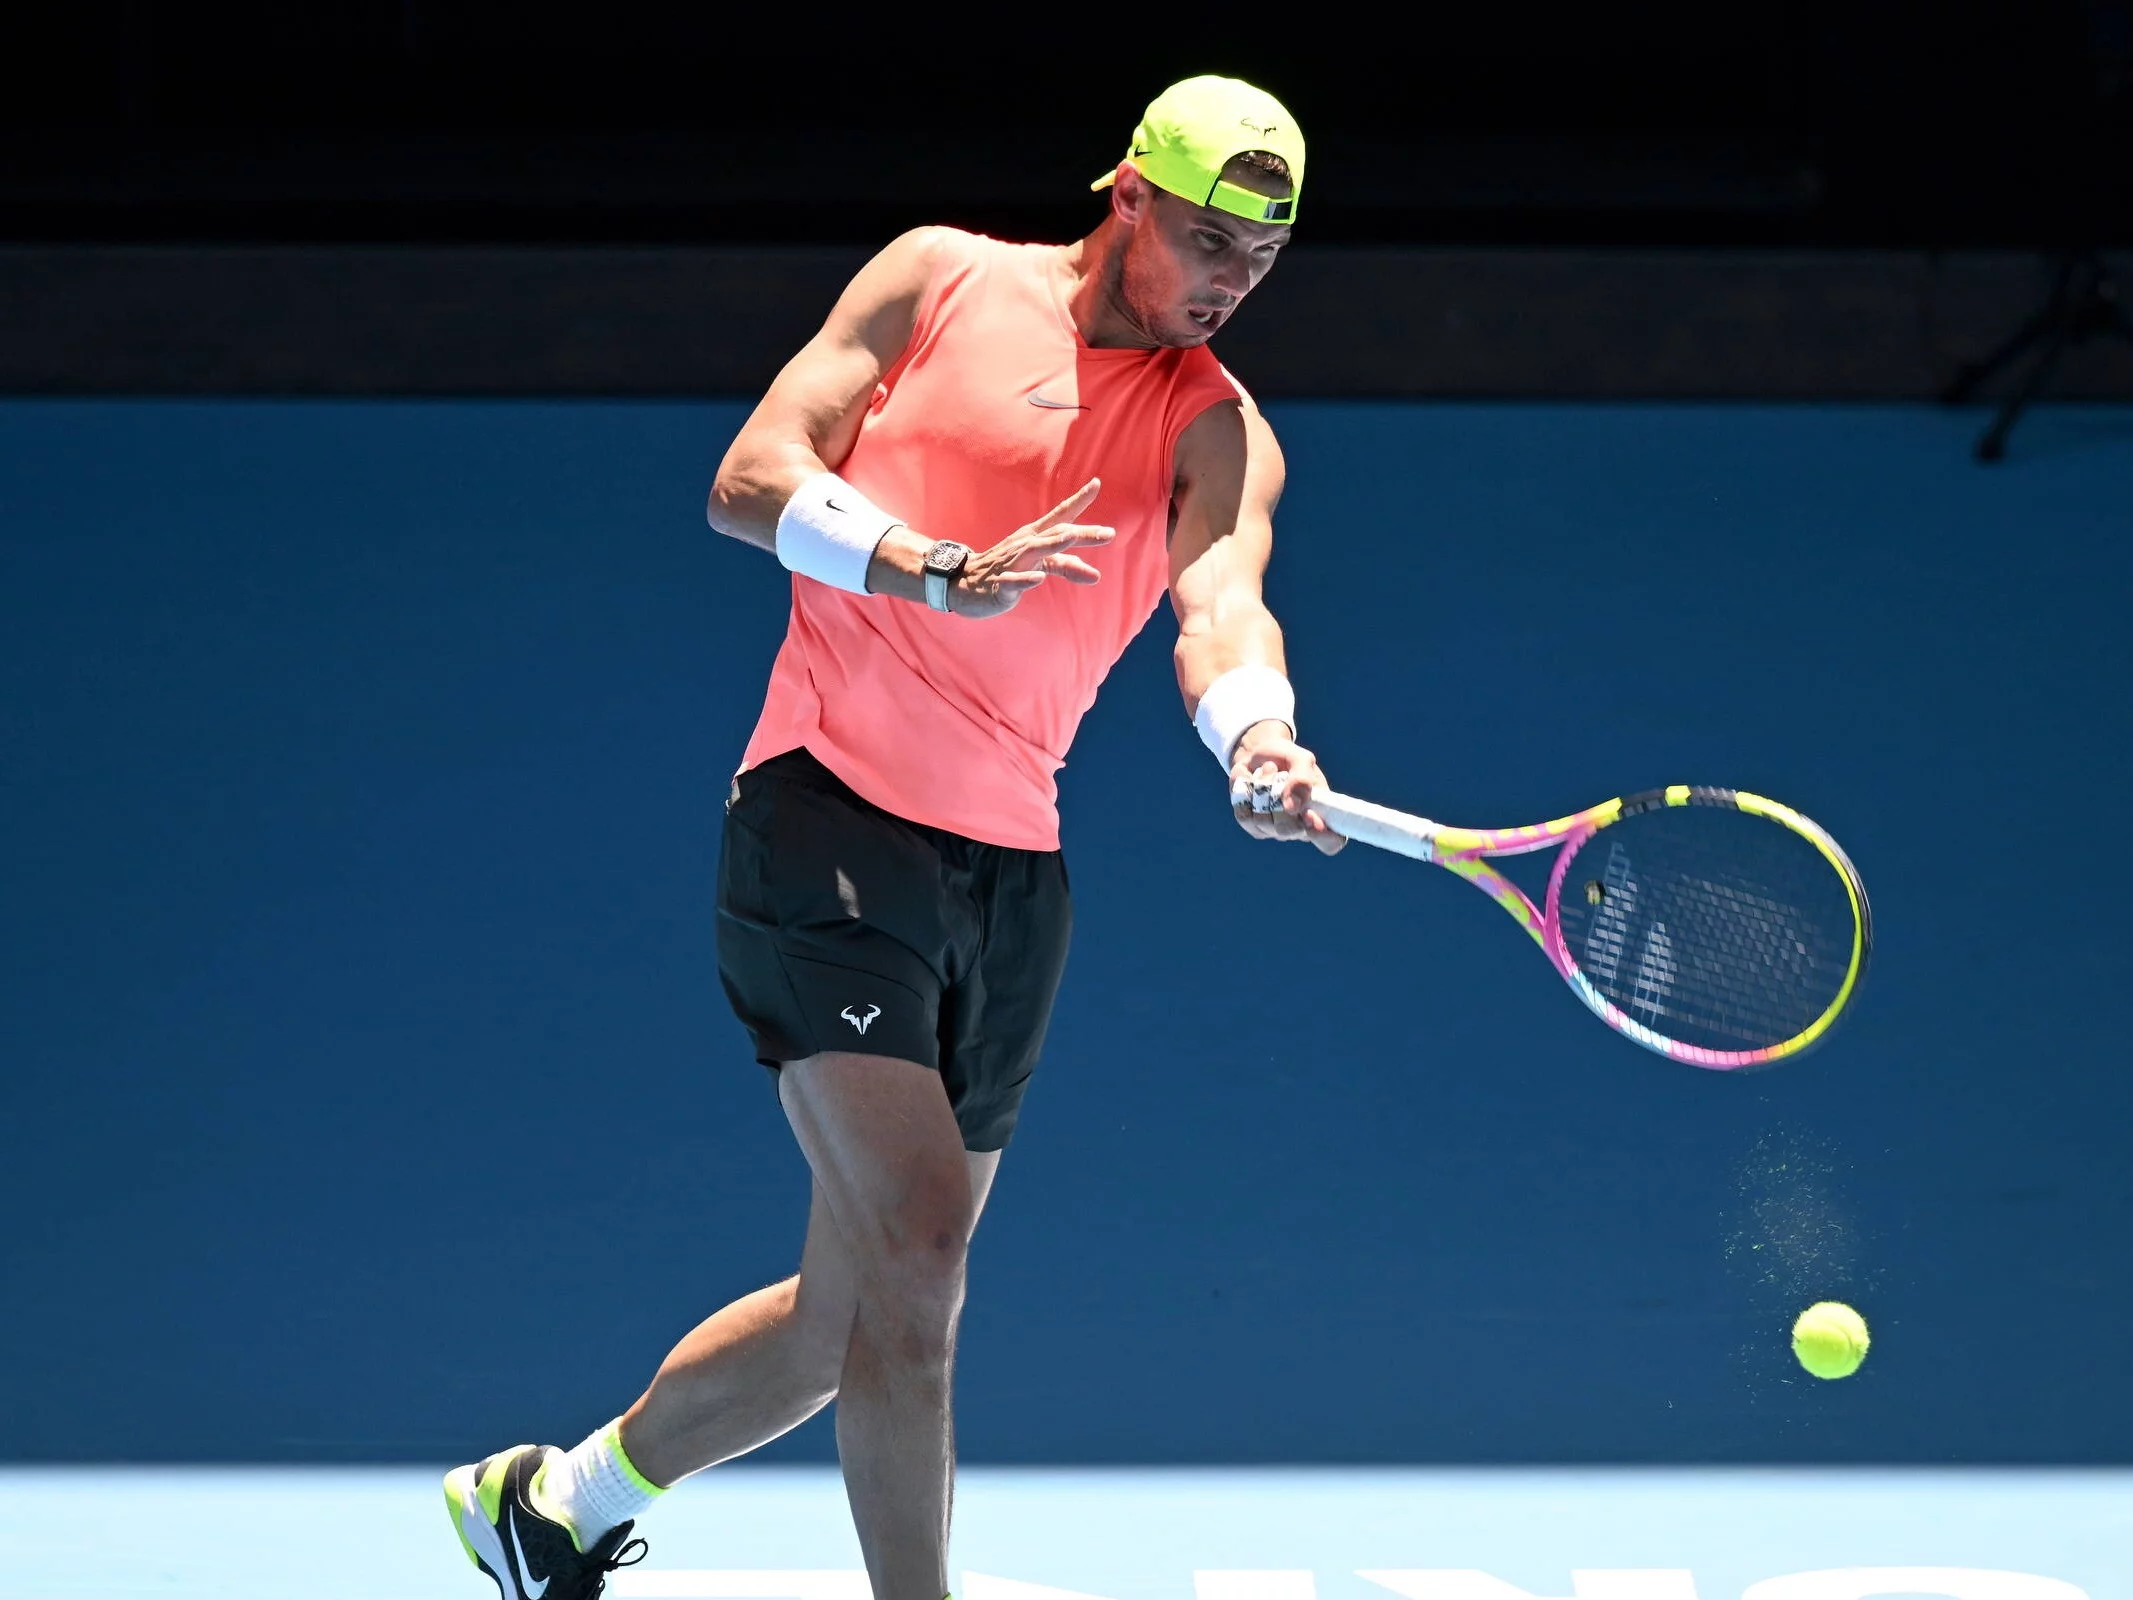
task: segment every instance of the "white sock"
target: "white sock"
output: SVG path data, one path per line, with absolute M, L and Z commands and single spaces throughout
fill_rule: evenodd
M 582 1553 L 619 1524 L 636 1519 L 665 1491 L 642 1476 L 623 1450 L 619 1418 L 568 1451 L 550 1454 L 531 1487 L 538 1508 L 564 1522 Z

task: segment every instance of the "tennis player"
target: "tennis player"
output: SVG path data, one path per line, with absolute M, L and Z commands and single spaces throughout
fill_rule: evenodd
M 1066 956 L 1071 916 L 1053 779 L 1102 679 L 1167 590 L 1180 626 L 1174 659 L 1187 710 L 1229 779 L 1237 821 L 1258 836 L 1342 844 L 1304 804 L 1321 770 L 1299 743 L 1281 633 L 1260 595 L 1284 464 L 1268 423 L 1206 347 L 1284 248 L 1297 210 L 1305 147 L 1291 115 L 1270 95 L 1236 80 L 1199 76 L 1152 102 L 1125 158 L 1091 187 L 1110 190 L 1108 216 L 1070 246 L 1011 244 L 935 226 L 897 238 L 854 277 L 819 333 L 787 364 L 730 448 L 709 497 L 712 526 L 772 554 L 794 574 L 789 628 L 727 806 L 718 891 L 720 974 L 813 1172 L 812 1205 L 798 1275 L 732 1302 L 686 1335 L 626 1413 L 570 1450 L 520 1445 L 450 1473 L 445 1497 L 468 1554 L 510 1600 L 583 1600 L 644 1551 L 632 1522 L 682 1477 L 760 1446 L 837 1399 L 837 1437 L 853 1516 L 876 1600 L 943 1600 L 953 1470 L 951 1372 L 969 1242 L 1036 1063 Z M 1251 776 L 1275 781 L 1283 809 L 1259 815 L 1236 799 Z

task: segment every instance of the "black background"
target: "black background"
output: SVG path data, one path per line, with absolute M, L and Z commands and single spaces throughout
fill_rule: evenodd
M 0 36 L 0 235 L 17 240 L 878 241 L 886 228 L 938 220 L 1039 237 L 1079 231 L 1098 214 L 1082 187 L 1121 153 L 1141 105 L 1171 79 L 1210 69 L 1250 77 L 1283 97 L 1306 127 L 1315 163 L 1305 212 L 1314 240 L 1346 242 L 1955 246 L 2109 243 L 2133 237 L 2133 121 L 2128 112 L 2133 10 L 2124 0 L 1873 0 L 1859 4 L 1451 6 L 1159 17 L 1087 7 L 1038 12 L 356 0 L 298 6 L 231 0 L 187 6 L 108 2 L 14 17 Z

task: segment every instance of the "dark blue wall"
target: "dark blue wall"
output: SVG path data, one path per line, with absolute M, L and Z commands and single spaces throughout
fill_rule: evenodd
M 2133 1459 L 2128 1116 L 2125 814 L 2133 414 L 2041 413 L 2003 470 L 1967 463 L 1971 419 L 1910 410 L 1319 406 L 1276 409 L 1293 468 L 1272 597 L 1289 627 L 1306 735 L 1342 787 L 1461 822 L 1518 823 L 1668 780 L 1733 783 L 1791 799 L 1847 842 L 1876 897 L 1878 960 L 1856 1020 L 1825 1052 L 1735 1080 L 1660 1063 L 1594 1026 L 1504 916 L 1450 877 L 1358 848 L 1333 861 L 1244 839 L 1174 698 L 1163 615 L 1117 672 L 1063 776 L 1080 936 L 1052 1046 L 979 1242 L 960 1384 L 966 1453 L 989 1460 Z M 740 411 L 727 405 L 0 405 L 0 1454 L 21 1458 L 432 1458 L 578 1433 L 626 1404 L 674 1336 L 725 1298 L 788 1270 L 804 1204 L 804 1172 L 715 984 L 710 911 L 719 804 L 783 624 L 783 575 L 702 525 L 702 491 Z M 1786 1323 L 1823 1295 L 1855 1299 L 1878 1339 L 1858 1380 L 1816 1386 L 1788 1364 Z M 826 1455 L 820 1422 L 779 1452 Z

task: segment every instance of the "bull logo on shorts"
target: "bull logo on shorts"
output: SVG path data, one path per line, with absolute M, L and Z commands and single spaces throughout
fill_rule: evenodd
M 869 1004 L 863 1016 L 857 1013 L 854 1007 L 847 1006 L 840 1014 L 842 1018 L 852 1024 L 857 1031 L 863 1035 L 872 1021 L 879 1017 L 882 1009 L 876 1004 Z

